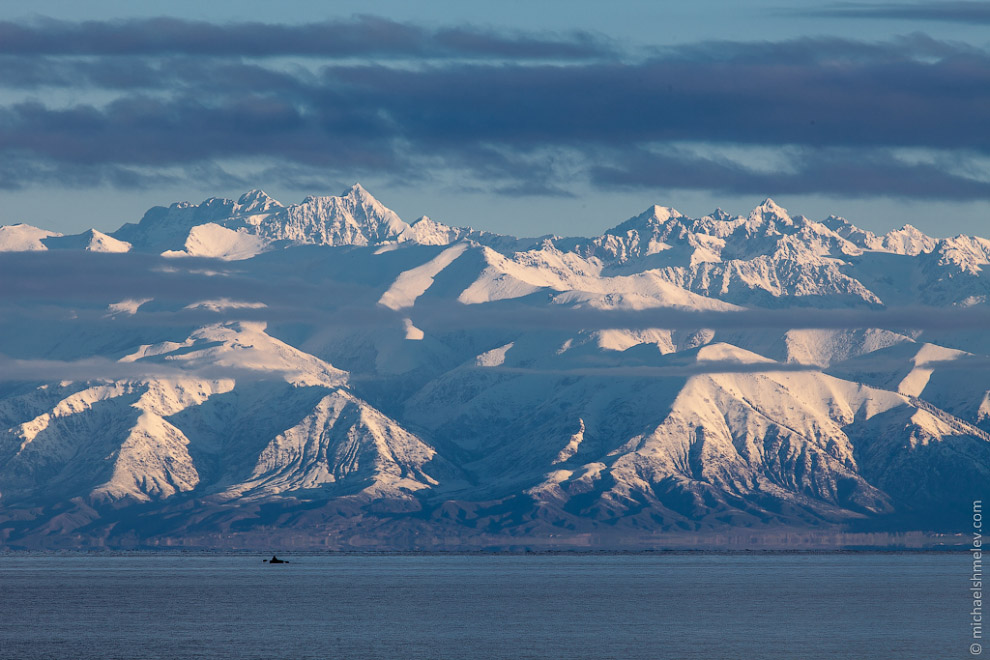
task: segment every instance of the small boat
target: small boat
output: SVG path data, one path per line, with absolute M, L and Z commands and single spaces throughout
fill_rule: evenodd
M 265 562 L 271 564 L 279 564 L 290 563 L 286 560 L 282 560 L 277 558 L 277 556 L 273 555 L 273 557 L 269 560 L 262 560 Z

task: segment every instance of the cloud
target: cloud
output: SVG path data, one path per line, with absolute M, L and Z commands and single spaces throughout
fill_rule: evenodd
M 411 316 L 413 324 L 429 333 L 480 327 L 532 330 L 539 329 L 569 331 L 629 328 L 745 330 L 752 329 L 836 329 L 875 328 L 937 331 L 982 330 L 990 326 L 990 307 L 947 308 L 908 307 L 837 309 L 744 309 L 726 311 L 659 308 L 640 310 L 619 310 L 567 307 L 560 305 L 535 306 L 512 300 L 472 306 L 441 299 L 419 299 L 414 307 L 400 314 L 375 304 L 387 283 L 379 285 L 342 281 L 335 275 L 304 267 L 305 261 L 295 261 L 291 271 L 268 260 L 253 265 L 194 258 L 170 259 L 144 254 L 109 254 L 61 251 L 26 253 L 0 253 L 0 302 L 4 307 L 0 318 L 9 323 L 19 315 L 62 322 L 103 322 L 108 304 L 129 299 L 154 299 L 132 316 L 114 318 L 113 323 L 160 326 L 214 323 L 229 319 L 280 322 L 295 321 L 354 327 L 400 324 L 404 315 Z M 262 308 L 213 311 L 206 309 L 182 309 L 192 302 L 222 298 L 268 305 Z
M 482 327 L 557 330 L 649 329 L 654 328 L 693 330 L 703 328 L 718 330 L 801 329 L 837 329 L 880 328 L 894 330 L 924 330 L 941 331 L 978 330 L 990 327 L 990 309 L 976 307 L 941 309 L 922 307 L 907 307 L 880 309 L 743 309 L 736 311 L 700 311 L 666 308 L 642 310 L 608 310 L 585 308 L 534 307 L 516 304 L 464 305 L 419 302 L 410 314 L 414 325 L 426 331 L 463 327 Z
M 150 379 L 181 380 L 197 379 L 204 380 L 218 380 L 233 379 L 241 381 L 273 380 L 294 374 L 291 370 L 279 370 L 266 367 L 263 371 L 240 367 L 224 366 L 212 366 L 193 368 L 180 368 L 153 362 L 120 362 L 106 358 L 97 357 L 75 360 L 15 359 L 0 354 L 0 382 L 108 381 L 113 380 L 146 380 Z
M 110 254 L 64 250 L 41 252 L 0 252 L 0 303 L 16 305 L 71 305 L 78 313 L 90 306 L 96 314 L 105 314 L 105 305 L 123 300 L 151 298 L 157 302 L 173 302 L 181 307 L 196 301 L 223 299 L 265 303 L 276 312 L 298 306 L 301 310 L 312 307 L 314 298 L 332 306 L 334 301 L 375 300 L 382 294 L 375 287 L 318 277 L 312 273 L 306 278 L 288 272 L 272 279 L 265 271 L 255 277 L 243 272 L 236 263 L 196 258 L 170 259 L 154 255 L 134 253 Z M 207 319 L 213 323 L 217 319 L 208 309 L 182 310 L 192 319 Z M 265 311 L 240 309 L 238 315 Z M 155 311 L 153 305 L 141 313 Z M 163 309 L 163 314 L 174 313 Z
M 590 180 L 598 186 L 605 189 L 648 187 L 697 188 L 700 182 L 708 182 L 707 189 L 733 194 L 743 194 L 761 190 L 765 194 L 836 194 L 848 197 L 869 196 L 878 194 L 919 198 L 969 200 L 990 198 L 990 180 L 973 179 L 930 163 L 906 162 L 888 150 L 876 149 L 872 150 L 812 148 L 796 150 L 791 156 L 788 169 L 757 169 L 744 162 L 727 158 L 701 156 L 686 150 L 669 148 L 662 151 L 634 150 L 613 155 L 612 163 L 590 167 Z M 965 155 L 959 155 L 958 162 L 965 162 Z
M 45 18 L 29 22 L 0 21 L 0 54 L 31 55 L 107 55 L 118 56 L 185 55 L 224 57 L 316 56 L 338 58 L 368 56 L 401 58 L 456 57 L 480 58 L 583 59 L 615 55 L 614 47 L 601 37 L 577 30 L 565 34 L 509 33 L 464 26 L 431 29 L 372 16 L 357 16 L 350 19 L 293 25 L 249 22 L 219 24 L 166 17 L 108 21 L 71 22 Z
M 680 354 L 662 357 L 672 363 L 664 365 L 626 365 L 591 367 L 560 368 L 522 367 L 501 365 L 493 366 L 473 366 L 469 368 L 480 371 L 524 375 L 542 375 L 566 378 L 576 376 L 610 378 L 686 378 L 698 375 L 715 374 L 749 374 L 817 372 L 830 374 L 840 378 L 854 378 L 858 372 L 876 373 L 878 369 L 901 370 L 911 365 L 910 360 L 869 355 L 832 368 L 826 368 L 821 365 L 792 362 L 721 360 L 700 359 L 686 363 Z M 956 359 L 931 361 L 913 365 L 919 369 L 986 372 L 990 367 L 990 357 L 966 354 Z
M 159 364 L 123 363 L 105 358 L 98 357 L 72 361 L 29 359 L 31 360 L 12 359 L 0 354 L 0 381 L 13 382 L 21 381 L 46 382 L 67 380 L 73 381 L 130 379 L 192 377 L 198 377 L 193 373 Z
M 476 370 L 521 375 L 543 375 L 564 377 L 641 378 L 645 379 L 664 378 L 687 378 L 695 375 L 736 373 L 740 374 L 785 373 L 823 371 L 819 365 L 792 363 L 762 362 L 743 362 L 727 360 L 700 360 L 694 363 L 665 366 L 623 366 L 552 369 L 501 366 L 487 367 L 479 366 L 471 368 Z
M 307 187 L 326 178 L 350 180 L 371 175 L 414 184 L 450 179 L 505 195 L 568 196 L 576 185 L 695 189 L 744 194 L 806 193 L 958 200 L 990 199 L 990 176 L 979 159 L 989 156 L 990 52 L 917 35 L 875 43 L 821 37 L 757 43 L 707 42 L 656 50 L 646 59 L 611 57 L 595 38 L 579 35 L 549 38 L 460 28 L 430 29 L 365 17 L 343 22 L 274 27 L 254 59 L 245 59 L 262 24 L 213 25 L 161 19 L 118 23 L 0 23 L 0 85 L 32 92 L 0 106 L 0 185 L 9 189 L 37 185 L 148 187 L 193 182 L 207 186 L 230 186 L 260 177 L 274 185 Z M 767 169 L 727 153 L 779 150 L 784 166 Z M 72 88 L 81 101 L 56 103 L 46 97 L 52 87 Z M 588 56 L 563 64 L 550 55 L 562 44 Z M 326 30 L 346 28 L 358 35 L 327 46 Z M 263 56 L 314 53 L 306 65 Z M 905 150 L 925 150 L 936 155 L 922 163 L 902 157 Z
M 791 13 L 827 18 L 879 19 L 956 22 L 969 25 L 978 24 L 990 24 L 990 5 L 986 2 L 941 0 L 936 2 L 914 2 L 910 3 L 896 2 L 885 3 L 865 2 L 842 2 L 832 3 L 819 8 L 808 10 L 796 10 Z

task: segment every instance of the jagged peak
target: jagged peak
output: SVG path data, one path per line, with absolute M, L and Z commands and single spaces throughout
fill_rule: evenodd
M 270 196 L 261 189 L 256 188 L 248 191 L 241 195 L 237 200 L 239 204 L 244 203 L 249 203 L 256 200 L 270 198 Z
M 339 195 L 309 195 L 304 198 L 300 205 L 315 204 L 338 204 L 342 203 L 383 208 L 387 208 L 376 198 L 359 183 L 355 183 Z
M 825 228 L 837 236 L 859 249 L 866 249 L 870 250 L 883 249 L 882 243 L 873 232 L 861 229 L 844 218 L 836 215 L 830 215 L 819 223 L 814 223 Z
M 914 236 L 922 236 L 927 238 L 931 238 L 926 234 L 910 224 L 905 224 L 900 228 L 887 233 L 891 235 L 896 234 L 908 234 Z
M 653 205 L 640 214 L 606 231 L 606 234 L 611 234 L 615 235 L 625 233 L 629 231 L 661 226 L 673 220 L 677 220 L 686 217 L 674 208 L 658 205 Z
M 768 197 L 756 207 L 753 210 L 750 217 L 759 216 L 765 217 L 769 215 L 785 221 L 789 223 L 791 219 L 786 209 L 777 204 L 773 199 Z
M 260 189 L 253 189 L 240 197 L 237 201 L 237 210 L 240 215 L 254 215 L 263 214 L 276 209 L 281 209 L 285 206 Z
M 650 215 L 651 218 L 661 222 L 666 222 L 672 219 L 681 218 L 685 216 L 675 208 L 658 205 L 654 205 L 645 212 Z
M 112 238 L 110 235 L 94 228 L 90 228 L 81 233 L 84 236 L 88 238 L 104 239 L 105 238 Z
M 825 218 L 821 223 L 832 229 L 839 227 L 853 226 L 846 218 L 832 214 Z
M 905 224 L 900 229 L 890 231 L 883 236 L 883 244 L 886 249 L 903 254 L 916 255 L 930 252 L 936 248 L 940 241 L 925 234 L 910 224 Z
M 199 206 L 203 207 L 224 206 L 230 206 L 236 203 L 231 199 L 223 197 L 211 196 L 203 201 Z
M 348 197 L 364 202 L 370 202 L 379 203 L 377 199 L 363 187 L 360 183 L 356 182 L 341 196 Z
M 255 188 L 245 193 L 237 200 L 237 204 L 244 205 L 260 202 L 269 202 L 282 205 L 270 195 L 263 190 Z

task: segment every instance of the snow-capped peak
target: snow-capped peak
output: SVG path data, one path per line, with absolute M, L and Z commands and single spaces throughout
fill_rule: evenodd
M 654 205 L 642 213 L 606 231 L 606 235 L 622 236 L 632 231 L 645 231 L 649 233 L 673 220 L 686 217 L 681 213 L 670 207 Z
M 670 207 L 655 205 L 647 212 L 652 214 L 650 218 L 656 221 L 656 222 L 663 223 L 675 218 L 680 218 L 684 217 L 682 213 Z
M 892 252 L 913 256 L 933 251 L 938 244 L 937 240 L 925 234 L 909 224 L 905 224 L 901 229 L 889 232 L 883 236 L 883 244 L 885 249 Z
M 845 228 L 854 226 L 844 217 L 834 215 L 830 215 L 821 222 L 821 223 L 830 229 L 837 232 Z
M 276 339 L 265 333 L 267 323 L 254 321 L 239 321 L 207 325 L 195 331 L 182 343 L 167 341 L 152 345 L 143 345 L 133 353 L 121 358 L 121 362 L 156 362 L 180 368 L 198 376 L 209 373 L 210 377 L 238 375 L 254 372 L 258 378 L 278 378 L 297 386 L 319 386 L 333 388 L 346 383 L 348 374 L 317 358 Z
M 285 208 L 282 204 L 260 189 L 253 189 L 240 197 L 237 201 L 238 211 L 243 214 L 250 215 L 270 212 L 275 209 Z
M 0 252 L 15 251 L 37 251 L 47 249 L 42 241 L 47 238 L 62 235 L 57 233 L 38 228 L 27 224 L 20 224 L 0 226 Z
M 132 247 L 130 243 L 120 240 L 94 229 L 90 229 L 78 235 L 64 236 L 53 236 L 42 240 L 47 249 L 59 249 L 82 250 L 93 252 L 118 253 L 128 252 Z
M 355 182 L 347 191 L 344 196 L 354 197 L 355 199 L 370 200 L 377 201 L 359 182 Z
M 270 217 L 258 229 L 267 239 L 286 240 L 295 243 L 330 245 L 373 245 L 397 240 L 410 226 L 357 183 L 341 196 L 306 197 L 301 204 L 287 207 L 284 212 Z
M 761 204 L 754 208 L 749 217 L 750 221 L 773 220 L 785 225 L 793 225 L 793 221 L 786 209 L 780 206 L 771 198 L 766 198 Z

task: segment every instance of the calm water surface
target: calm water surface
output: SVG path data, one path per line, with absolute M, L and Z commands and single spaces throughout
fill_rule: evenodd
M 127 659 L 246 658 L 250 659 L 373 658 L 470 660 L 543 658 L 733 660 L 868 659 L 927 660 L 969 657 L 969 556 L 964 554 L 692 555 L 390 556 L 351 555 L 290 557 L 290 565 L 263 565 L 260 556 L 0 556 L 0 657 L 7 659 Z

